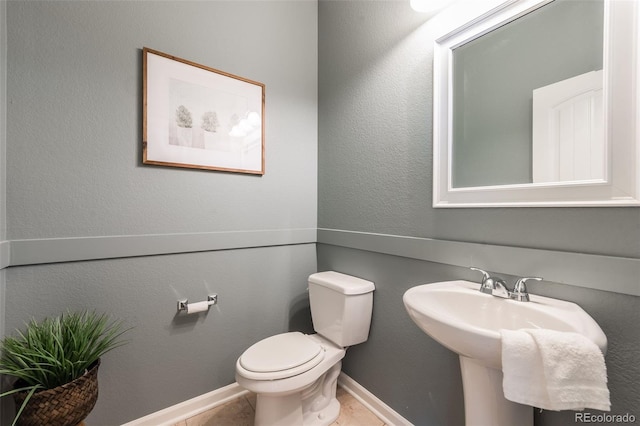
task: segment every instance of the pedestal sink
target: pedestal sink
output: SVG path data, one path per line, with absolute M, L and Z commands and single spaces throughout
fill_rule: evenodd
M 463 382 L 466 425 L 489 425 L 496 426 L 533 425 L 533 411 L 531 407 L 505 400 L 502 388 L 501 339 L 499 330 L 504 329 L 514 330 L 528 328 L 540 328 L 579 333 L 593 341 L 605 354 L 607 343 L 606 337 L 596 322 L 581 308 L 573 303 L 535 295 L 530 295 L 530 302 L 521 302 L 497 297 L 479 292 L 480 284 L 459 280 L 415 286 L 404 293 L 403 300 L 407 311 L 412 319 L 424 332 L 443 345 L 459 355 Z

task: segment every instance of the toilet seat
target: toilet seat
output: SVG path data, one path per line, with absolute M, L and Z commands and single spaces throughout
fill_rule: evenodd
M 311 369 L 317 365 L 324 359 L 325 353 L 324 347 L 316 341 L 299 332 L 289 332 L 266 338 L 254 344 L 243 353 L 238 360 L 237 366 L 243 376 L 250 379 L 259 380 L 274 380 L 286 378 L 301 374 Z

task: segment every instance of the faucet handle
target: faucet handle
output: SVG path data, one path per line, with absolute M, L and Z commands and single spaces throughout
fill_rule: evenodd
M 526 277 L 524 278 L 519 278 L 516 282 L 513 290 L 510 295 L 510 298 L 515 300 L 520 301 L 528 302 L 530 299 L 529 294 L 526 287 L 526 281 L 531 280 L 542 281 L 544 278 L 536 277 Z
M 494 290 L 499 290 L 500 293 L 507 293 L 504 281 L 498 278 L 491 277 L 489 273 L 481 269 L 473 267 L 470 267 L 469 269 L 483 273 L 483 277 L 480 288 L 480 292 L 488 294 L 494 294 Z M 503 295 L 502 297 L 507 297 Z
M 484 284 L 484 282 L 491 278 L 489 273 L 481 269 L 475 267 L 471 267 L 468 269 L 475 271 L 481 272 L 483 275 L 482 283 Z

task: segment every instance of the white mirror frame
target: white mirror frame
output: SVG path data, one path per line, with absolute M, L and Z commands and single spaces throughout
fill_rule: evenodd
M 433 207 L 442 208 L 485 207 L 563 207 L 586 206 L 640 206 L 640 2 L 628 0 L 605 0 L 604 51 L 604 77 L 605 133 L 607 137 L 608 155 L 606 180 L 522 184 L 460 188 L 451 187 L 452 161 L 452 63 L 453 49 L 554 0 L 485 0 L 481 2 L 463 2 L 466 15 L 462 24 L 458 23 L 444 35 L 436 39 L 434 49 L 434 154 Z M 475 10 L 469 12 L 469 7 L 475 4 Z

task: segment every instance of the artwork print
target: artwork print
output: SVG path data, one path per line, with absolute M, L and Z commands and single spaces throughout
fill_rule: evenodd
M 264 175 L 264 88 L 263 84 L 146 48 L 143 50 L 144 78 L 144 102 L 143 163 L 150 164 L 256 174 Z

